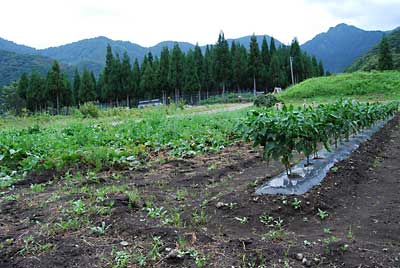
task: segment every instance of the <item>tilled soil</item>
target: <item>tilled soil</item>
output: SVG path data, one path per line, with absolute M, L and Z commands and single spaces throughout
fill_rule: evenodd
M 80 175 L 75 173 L 59 177 L 53 175 L 57 172 L 41 172 L 29 175 L 25 182 L 2 194 L 0 204 L 0 267 L 142 267 L 211 267 L 400 267 L 400 117 L 397 116 L 365 143 L 346 160 L 338 163 L 330 172 L 321 184 L 302 196 L 255 196 L 254 189 L 283 170 L 282 166 L 274 161 L 268 164 L 260 158 L 260 153 L 247 144 L 238 144 L 215 154 L 199 155 L 190 159 L 174 160 L 133 171 L 111 171 L 99 174 Z M 138 190 L 138 198 L 129 200 L 125 191 Z M 41 182 L 43 187 L 36 187 Z

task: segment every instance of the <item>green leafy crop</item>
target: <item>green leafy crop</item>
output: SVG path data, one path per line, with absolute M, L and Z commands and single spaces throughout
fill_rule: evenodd
M 294 152 L 302 153 L 309 159 L 311 155 L 317 153 L 319 144 L 324 145 L 329 151 L 331 142 L 336 145 L 340 140 L 347 139 L 352 134 L 369 127 L 378 121 L 382 120 L 394 115 L 398 110 L 398 103 L 394 102 L 386 104 L 376 103 L 361 103 L 354 101 L 344 100 L 340 100 L 333 104 L 320 105 L 316 108 L 310 107 L 306 107 L 302 108 L 284 107 L 280 110 L 273 109 L 255 110 L 249 112 L 247 119 L 240 125 L 245 138 L 254 142 L 254 146 L 262 146 L 264 150 L 263 154 L 266 159 L 271 159 L 280 160 L 285 167 L 287 174 L 291 176 L 291 164 Z

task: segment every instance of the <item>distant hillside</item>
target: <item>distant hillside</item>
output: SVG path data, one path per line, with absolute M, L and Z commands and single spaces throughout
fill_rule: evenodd
M 299 102 L 303 102 L 305 99 L 308 103 L 311 101 L 333 101 L 339 98 L 349 98 L 374 101 L 381 100 L 391 100 L 395 99 L 400 100 L 400 71 L 386 71 L 384 72 L 358 72 L 347 74 L 340 74 L 326 77 L 322 77 L 309 79 L 285 90 L 280 96 L 283 100 Z
M 74 65 L 84 65 L 85 61 L 88 65 L 88 68 L 93 69 L 93 64 L 97 64 L 101 65 L 94 67 L 100 69 L 104 66 L 105 60 L 107 44 L 110 44 L 114 53 L 118 53 L 121 57 L 126 50 L 132 61 L 137 58 L 141 62 L 144 56 L 150 51 L 155 56 L 159 56 L 164 47 L 173 48 L 175 41 L 165 41 L 148 48 L 126 41 L 117 41 L 109 39 L 105 37 L 97 37 L 95 38 L 87 39 L 76 42 L 58 47 L 50 48 L 38 51 L 40 54 L 49 57 L 56 59 L 62 62 Z M 227 41 L 231 43 L 233 40 L 248 47 L 251 36 L 247 36 L 238 39 L 231 39 Z M 196 46 L 187 42 L 178 42 L 179 46 L 184 53 Z M 263 36 L 257 36 L 258 41 L 261 46 Z M 282 45 L 280 41 L 276 40 L 276 46 Z M 270 37 L 266 35 L 268 42 L 270 42 Z M 202 46 L 203 52 L 206 46 Z
M 234 39 L 227 39 L 228 42 L 231 46 L 232 41 L 236 41 L 235 42 L 245 46 L 249 50 L 250 40 L 252 36 L 251 35 L 243 37 Z M 264 35 L 256 35 L 257 41 L 261 49 L 262 40 L 263 42 Z M 274 39 L 276 47 L 283 45 L 283 43 L 276 39 Z M 271 37 L 267 35 L 265 35 L 268 45 L 268 46 L 270 45 Z
M 86 39 L 57 47 L 53 47 L 40 50 L 30 47 L 22 45 L 0 38 L 0 50 L 10 51 L 20 54 L 39 55 L 49 58 L 56 59 L 61 63 L 76 67 L 81 70 L 85 67 L 92 71 L 98 75 L 103 68 L 105 63 L 106 47 L 108 43 L 112 46 L 114 53 L 118 53 L 121 57 L 125 50 L 133 61 L 136 57 L 140 62 L 150 50 L 155 56 L 159 56 L 164 46 L 172 49 L 175 43 L 174 41 L 165 41 L 151 47 L 143 47 L 132 42 L 112 40 L 102 36 L 94 38 Z M 326 70 L 333 72 L 341 72 L 357 58 L 365 53 L 375 46 L 381 39 L 384 33 L 381 31 L 366 31 L 344 24 L 340 24 L 335 27 L 330 28 L 328 32 L 320 34 L 300 47 L 309 54 L 313 55 L 322 60 Z M 251 35 L 234 39 L 228 39 L 228 43 L 236 42 L 248 47 L 250 42 Z M 185 42 L 178 42 L 182 51 L 186 52 L 190 49 L 195 47 L 193 44 Z M 257 35 L 258 44 L 261 46 L 263 35 Z M 276 46 L 279 47 L 282 43 L 275 39 Z M 266 36 L 269 45 L 271 37 Z M 205 51 L 205 46 L 201 46 L 202 50 Z
M 372 70 L 377 69 L 378 65 L 379 44 L 372 49 L 354 61 L 346 70 L 347 72 L 362 71 L 368 71 Z M 390 47 L 392 52 L 394 65 L 394 69 L 400 70 L 400 28 L 391 33 L 387 36 Z
M 0 39 L 0 50 L 1 50 L 18 53 L 21 54 L 35 54 L 37 53 L 35 48 L 30 47 L 22 45 L 17 44 L 11 41 L 1 38 Z
M 85 67 L 92 71 L 97 75 L 98 75 L 104 66 L 105 62 L 106 50 L 107 44 L 111 45 L 114 53 L 118 53 L 122 58 L 122 55 L 126 50 L 132 61 L 137 58 L 141 62 L 143 58 L 149 51 L 155 56 L 159 56 L 164 47 L 173 48 L 175 41 L 165 41 L 148 48 L 126 41 L 118 41 L 110 39 L 106 37 L 101 36 L 94 38 L 86 39 L 60 46 L 39 50 L 30 47 L 19 45 L 15 43 L 4 39 L 0 39 L 0 49 L 23 54 L 39 55 L 55 59 L 62 63 L 70 65 L 76 66 L 81 70 Z M 249 47 L 251 35 L 236 39 L 229 39 L 228 42 L 234 41 Z M 183 52 L 187 52 L 189 49 L 193 49 L 196 46 L 187 42 L 177 42 Z M 260 35 L 256 37 L 260 46 L 264 36 Z M 283 44 L 278 40 L 275 41 L 277 47 Z M 271 37 L 266 36 L 269 45 Z M 205 46 L 202 46 L 202 50 L 205 51 Z
M 41 74 L 45 75 L 52 65 L 54 60 L 46 57 L 35 55 L 27 55 L 19 54 L 12 52 L 0 50 L 0 87 L 1 87 L 19 79 L 24 72 L 29 74 L 33 71 L 36 71 Z M 61 65 L 62 70 L 68 74 L 71 78 L 73 73 L 73 68 L 64 64 L 65 65 Z
M 335 27 L 330 28 L 327 33 L 321 33 L 301 46 L 303 50 L 323 61 L 325 70 L 335 73 L 343 72 L 347 66 L 349 66 L 354 60 L 368 51 L 378 43 L 386 32 L 380 31 L 367 31 L 345 24 L 340 24 Z
M 147 49 L 136 44 L 126 41 L 116 41 L 103 37 L 95 37 L 97 38 L 86 39 L 57 47 L 53 47 L 41 50 L 37 50 L 39 54 L 45 56 L 53 58 L 65 63 L 76 65 L 85 62 L 92 64 L 97 64 L 104 65 L 107 45 L 111 45 L 114 53 L 118 53 L 122 58 L 122 55 L 126 50 L 131 58 L 142 57 Z
M 148 53 L 150 50 L 153 55 L 161 56 L 160 55 L 164 47 L 168 47 L 169 50 L 172 50 L 176 42 L 174 41 L 163 41 L 154 46 L 147 48 L 146 54 L 147 53 Z M 178 42 L 180 49 L 185 53 L 191 49 L 194 49 L 195 45 L 192 44 L 187 42 Z M 142 59 L 144 55 L 142 55 L 142 56 L 137 59 Z

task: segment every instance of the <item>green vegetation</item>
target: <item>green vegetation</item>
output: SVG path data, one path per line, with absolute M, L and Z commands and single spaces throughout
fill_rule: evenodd
M 291 171 L 291 167 L 294 151 L 306 155 L 308 164 L 310 155 L 317 153 L 319 144 L 323 144 L 329 151 L 329 144 L 333 142 L 336 146 L 339 140 L 348 139 L 351 133 L 356 133 L 363 129 L 370 127 L 373 123 L 387 118 L 393 115 L 397 112 L 399 103 L 395 102 L 386 104 L 374 103 L 374 104 L 345 101 L 340 100 L 333 104 L 321 105 L 315 108 L 309 107 L 294 109 L 292 105 L 290 108 L 285 107 L 281 110 L 270 110 L 252 111 L 242 126 L 245 138 L 250 139 L 254 142 L 254 146 L 262 146 L 264 150 L 263 156 L 268 159 L 280 160 L 285 167 L 288 176 L 292 175 Z
M 387 38 L 385 37 L 384 37 L 381 42 L 379 46 L 379 52 L 378 65 L 378 69 L 382 71 L 387 70 L 392 70 L 393 68 L 393 60 L 392 55 Z
M 357 59 L 348 67 L 347 66 L 346 72 L 364 71 L 379 70 L 392 70 L 390 69 L 400 70 L 400 30 L 396 30 L 391 33 L 382 39 L 382 41 L 372 49 Z
M 350 74 L 345 74 L 309 79 L 299 84 L 289 88 L 279 95 L 279 97 L 286 102 L 302 104 L 305 101 L 310 102 L 314 101 L 319 102 L 332 102 L 338 99 L 346 97 L 363 101 L 375 101 L 398 100 L 400 99 L 400 72 L 394 71 L 387 71 L 383 72 L 358 72 Z
M 1 183 L 7 184 L 12 181 L 8 176 L 17 176 L 33 170 L 48 169 L 62 169 L 79 165 L 82 168 L 100 170 L 106 167 L 117 166 L 124 166 L 133 168 L 148 161 L 151 152 L 165 152 L 168 157 L 186 157 L 194 154 L 220 150 L 222 148 L 240 139 L 234 131 L 234 127 L 245 112 L 240 111 L 202 115 L 166 117 L 166 108 L 162 107 L 157 109 L 150 109 L 142 113 L 142 117 L 132 117 L 129 109 L 126 116 L 109 117 L 96 119 L 89 118 L 85 120 L 73 116 L 67 117 L 47 117 L 51 124 L 39 126 L 36 122 L 24 128 L 9 127 L 3 128 L 0 132 L 0 139 Z M 33 186 L 35 191 L 40 191 L 37 186 Z M 136 202 L 132 195 L 132 202 Z M 78 203 L 73 204 L 77 206 L 82 204 Z
M 10 84 L 14 81 L 18 81 L 23 73 L 29 73 L 33 70 L 40 75 L 46 75 L 47 71 L 51 68 L 53 61 L 51 58 L 44 57 L 37 55 L 33 55 L 19 54 L 3 50 L 0 49 L 0 87 Z M 62 69 L 67 73 L 70 78 L 72 78 L 73 69 L 67 65 L 62 65 Z
M 254 105 L 258 107 L 262 107 L 267 108 L 272 107 L 277 103 L 279 102 L 278 98 L 275 95 L 271 94 L 264 94 L 266 95 L 261 95 L 257 96 L 257 97 L 254 102 Z

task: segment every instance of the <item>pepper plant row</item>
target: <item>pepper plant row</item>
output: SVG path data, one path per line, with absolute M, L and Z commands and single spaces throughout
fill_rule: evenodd
M 318 150 L 318 145 L 322 144 L 329 151 L 331 144 L 337 145 L 341 140 L 350 138 L 349 136 L 370 127 L 378 121 L 387 119 L 395 114 L 398 110 L 399 103 L 395 102 L 385 104 L 381 103 L 360 103 L 356 101 L 344 100 L 340 100 L 332 104 L 322 104 L 316 107 L 293 108 L 293 106 L 283 108 L 279 110 L 274 109 L 256 110 L 250 111 L 247 118 L 240 126 L 246 139 L 254 141 L 254 146 L 262 146 L 264 158 L 268 159 L 280 160 L 285 167 L 287 174 L 291 176 L 291 171 L 290 166 L 295 152 L 303 154 L 307 157 L 307 165 L 311 156 L 316 154 Z

